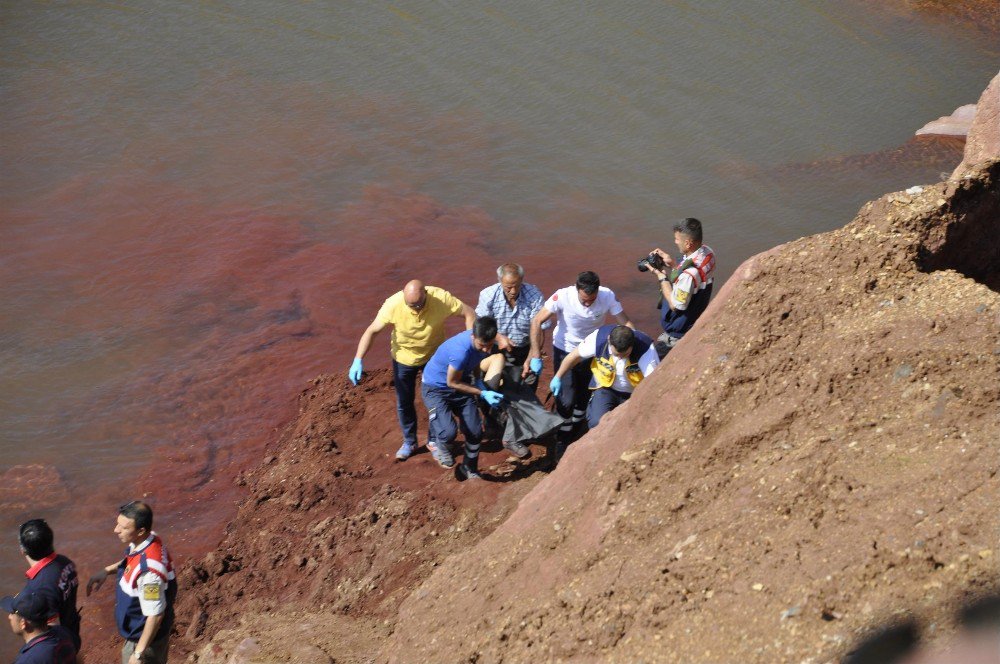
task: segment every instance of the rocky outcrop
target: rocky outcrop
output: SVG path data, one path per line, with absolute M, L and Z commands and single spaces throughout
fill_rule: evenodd
M 941 117 L 934 121 L 928 123 L 914 133 L 918 136 L 927 135 L 956 136 L 966 136 L 971 128 L 972 122 L 976 114 L 976 104 L 967 104 L 958 108 L 950 115 Z
M 971 125 L 967 138 L 964 156 L 960 165 L 955 170 L 951 178 L 959 178 L 963 177 L 980 164 L 1000 154 L 1000 73 L 990 83 L 981 96 L 977 106 L 977 113 Z

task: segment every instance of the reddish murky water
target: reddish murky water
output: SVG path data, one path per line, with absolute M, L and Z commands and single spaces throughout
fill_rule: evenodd
M 3 6 L 3 60 L 0 64 L 3 164 L 0 180 L 0 530 L 12 534 L 21 519 L 43 515 L 56 526 L 59 548 L 79 561 L 84 576 L 120 553 L 112 529 L 116 505 L 143 494 L 154 503 L 159 528 L 182 559 L 214 545 L 239 496 L 230 479 L 256 459 L 295 407 L 295 396 L 314 375 L 346 371 L 359 335 L 383 299 L 412 277 L 443 286 L 471 304 L 502 261 L 518 260 L 544 292 L 569 284 L 581 269 L 596 269 L 644 330 L 655 330 L 655 291 L 633 262 L 653 246 L 668 246 L 670 221 L 690 214 L 704 219 L 724 277 L 746 256 L 787 239 L 841 225 L 871 195 L 936 178 L 944 159 L 904 158 L 898 163 L 841 162 L 827 172 L 821 160 L 894 147 L 927 120 L 975 99 L 996 61 L 992 50 L 913 23 L 894 33 L 860 8 L 819 2 L 779 11 L 766 6 L 709 9 L 593 6 L 583 14 L 527 3 L 500 11 L 483 6 L 360 9 L 190 2 L 167 5 Z M 10 537 L 0 551 L 0 591 L 17 591 L 23 564 Z M 895 81 L 892 68 L 917 56 L 956 66 Z M 84 600 L 85 625 L 94 633 L 108 629 L 110 592 L 99 601 Z M 847 34 L 862 45 L 840 72 L 820 76 Z M 756 48 L 781 22 L 786 50 Z M 369 366 L 387 365 L 384 337 L 370 356 Z M 816 47 L 811 60 L 787 56 Z M 14 649 L 8 634 L 1 635 L 0 650 Z

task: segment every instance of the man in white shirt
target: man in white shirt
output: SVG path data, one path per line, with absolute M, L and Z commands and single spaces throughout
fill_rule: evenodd
M 531 348 L 529 359 L 540 359 L 544 336 L 542 325 L 551 318 L 556 317 L 556 325 L 553 334 L 553 367 L 560 367 L 563 361 L 585 337 L 599 328 L 609 314 L 621 324 L 633 329 L 635 328 L 611 289 L 601 286 L 599 277 L 595 272 L 586 271 L 579 274 L 575 285 L 560 289 L 548 299 L 542 309 L 531 322 Z M 555 394 L 557 411 L 565 420 L 557 435 L 556 461 L 567 446 L 586 432 L 585 412 L 589 398 L 589 368 L 585 365 L 576 365 L 562 377 L 559 393 Z
M 577 366 L 589 367 L 591 375 L 590 385 L 591 396 L 587 409 L 587 420 L 589 428 L 594 429 L 605 414 L 616 408 L 630 398 L 635 387 L 659 365 L 659 357 L 652 339 L 643 333 L 622 325 L 606 325 L 591 333 L 563 360 L 550 384 L 554 393 L 560 392 L 563 378 Z

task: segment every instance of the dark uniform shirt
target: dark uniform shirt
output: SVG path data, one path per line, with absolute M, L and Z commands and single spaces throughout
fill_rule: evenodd
M 75 564 L 65 556 L 55 553 L 39 561 L 26 572 L 27 582 L 21 593 L 35 592 L 45 597 L 50 609 L 50 618 L 57 615 L 59 623 L 69 634 L 78 652 L 81 643 L 79 634 L 80 618 L 76 603 L 79 584 Z
M 60 626 L 54 626 L 46 632 L 34 638 L 22 647 L 14 664 L 77 664 L 76 650 L 70 633 Z

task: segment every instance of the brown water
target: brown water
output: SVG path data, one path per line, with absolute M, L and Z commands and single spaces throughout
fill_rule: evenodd
M 650 284 L 632 265 L 649 247 L 668 245 L 672 220 L 691 215 L 704 220 L 724 278 L 743 258 L 780 242 L 845 224 L 862 202 L 881 193 L 938 179 L 939 163 L 858 161 L 836 170 L 794 165 L 901 145 L 925 122 L 974 100 L 997 69 L 997 48 L 944 26 L 877 14 L 851 2 L 573 3 L 504 2 L 323 3 L 205 2 L 0 3 L 0 140 L 0 475 L 20 486 L 27 478 L 15 465 L 43 464 L 51 479 L 33 491 L 0 489 L 0 529 L 12 534 L 0 552 L 0 592 L 17 591 L 23 566 L 12 540 L 21 519 L 44 514 L 56 526 L 60 547 L 89 571 L 119 554 L 111 528 L 117 504 L 150 492 L 169 543 L 186 555 L 213 545 L 236 497 L 228 478 L 258 457 L 307 380 L 321 372 L 346 372 L 358 336 L 383 298 L 413 276 L 443 286 L 471 302 L 503 260 L 520 260 L 544 292 L 570 283 L 579 269 L 597 269 L 645 329 L 656 328 Z M 84 618 L 91 628 L 109 622 L 107 606 L 89 605 Z M 6 634 L 0 652 L 15 649 Z

